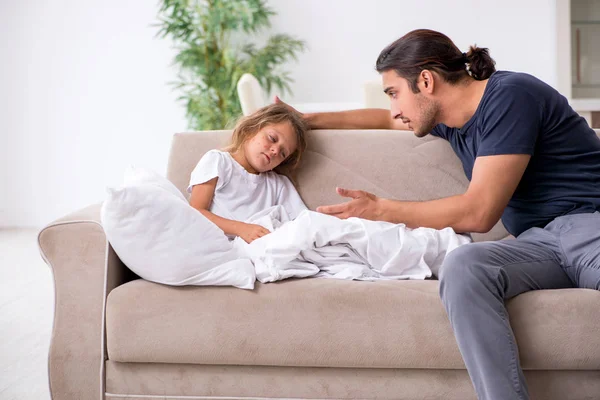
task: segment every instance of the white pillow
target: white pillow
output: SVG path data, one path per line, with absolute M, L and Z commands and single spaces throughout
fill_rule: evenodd
M 149 169 L 142 168 L 138 168 L 130 164 L 126 169 L 124 173 L 123 186 L 145 185 L 143 184 L 153 185 L 161 188 L 184 201 L 187 201 L 183 194 L 176 188 L 174 184 L 154 171 Z
M 253 289 L 255 280 L 255 271 L 250 259 L 238 257 L 238 253 L 222 230 L 189 205 L 180 191 L 169 181 L 155 172 L 144 169 L 131 167 L 125 173 L 124 186 L 117 188 L 107 188 L 108 195 L 101 208 L 101 221 L 109 242 L 125 265 L 142 278 L 154 282 L 172 285 L 229 285 L 247 289 Z

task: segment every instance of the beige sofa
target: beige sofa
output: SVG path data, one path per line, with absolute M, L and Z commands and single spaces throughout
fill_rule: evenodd
M 43 257 L 53 270 L 56 296 L 54 328 L 49 357 L 50 387 L 54 400 L 123 399 L 428 399 L 459 400 L 476 399 L 439 296 L 437 280 L 369 282 L 316 279 L 304 279 L 257 285 L 254 291 L 225 287 L 168 287 L 138 279 L 122 264 L 106 240 L 99 218 L 99 205 L 94 205 L 55 221 L 40 232 L 39 242 Z M 310 132 L 308 151 L 298 177 L 299 191 L 309 208 L 341 201 L 334 191 L 335 186 L 364 189 L 385 197 L 418 200 L 434 199 L 463 192 L 468 185 L 459 162 L 445 141 L 429 137 L 417 140 L 411 132 L 383 131 L 322 130 Z M 551 290 L 526 293 L 509 301 L 508 307 L 533 399 L 544 400 L 600 399 L 600 292 L 588 290 Z M 205 151 L 223 145 L 230 135 L 228 131 L 175 134 L 167 174 L 182 191 L 186 185 L 190 172 Z M 500 223 L 488 234 L 475 236 L 475 240 L 499 240 L 507 235 Z

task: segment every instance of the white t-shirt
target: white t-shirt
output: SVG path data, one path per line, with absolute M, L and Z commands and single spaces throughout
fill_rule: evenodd
M 221 217 L 242 222 L 258 212 L 276 205 L 282 205 L 289 214 L 290 219 L 295 219 L 300 212 L 307 209 L 291 181 L 285 176 L 272 171 L 255 174 L 251 174 L 232 157 L 230 153 L 212 149 L 203 156 L 191 174 L 190 182 L 187 191 L 191 194 L 192 187 L 218 177 L 213 199 L 209 211 Z

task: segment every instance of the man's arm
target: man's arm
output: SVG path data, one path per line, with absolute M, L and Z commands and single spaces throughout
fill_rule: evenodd
M 302 114 L 312 129 L 389 129 L 408 130 L 408 126 L 399 119 L 393 119 L 389 110 L 381 109 L 359 109 L 354 110 L 335 112 L 311 113 Z
M 394 119 L 391 114 L 390 110 L 380 109 L 358 109 L 354 110 L 336 112 L 308 113 L 301 114 L 309 124 L 311 129 L 386 129 L 409 130 L 408 125 L 403 123 L 400 119 Z M 289 108 L 298 112 L 297 110 L 282 101 L 277 97 L 275 97 L 275 102 L 284 104 Z
M 436 200 L 420 202 L 411 202 L 381 199 L 369 193 L 358 191 L 338 191 L 341 195 L 354 198 L 349 202 L 332 206 L 319 207 L 317 211 L 344 218 L 355 217 L 399 223 L 403 223 L 412 228 L 425 227 L 440 229 L 451 227 L 457 232 L 487 232 L 497 223 L 520 181 L 530 159 L 530 155 L 520 154 L 477 157 L 474 165 L 471 183 L 464 194 Z

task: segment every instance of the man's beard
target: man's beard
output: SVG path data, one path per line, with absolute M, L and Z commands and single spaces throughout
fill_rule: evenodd
M 440 108 L 439 103 L 432 100 L 427 100 L 423 97 L 419 96 L 420 98 L 418 107 L 420 111 L 420 125 L 417 127 L 413 127 L 413 133 L 418 137 L 423 137 L 429 134 L 438 123 L 437 121 L 439 114 Z

